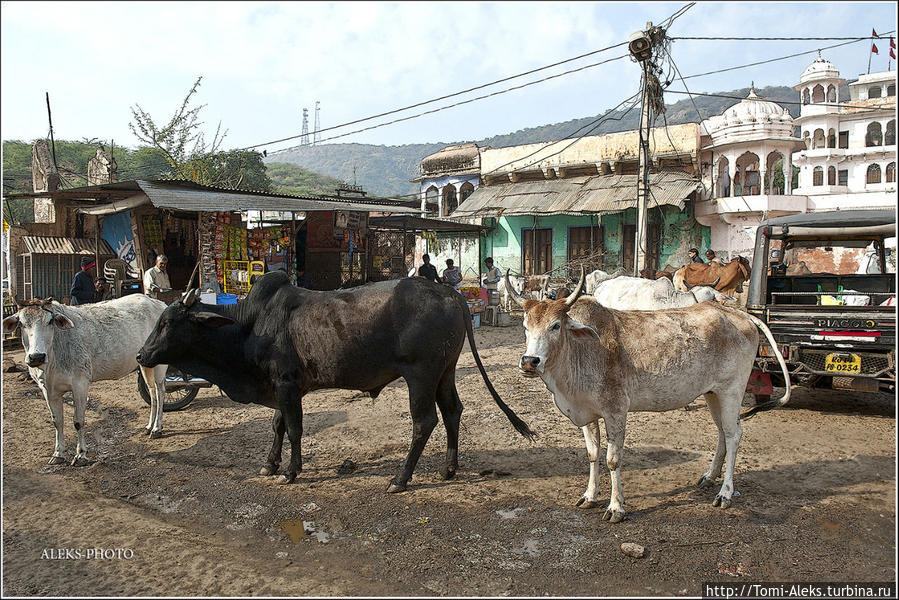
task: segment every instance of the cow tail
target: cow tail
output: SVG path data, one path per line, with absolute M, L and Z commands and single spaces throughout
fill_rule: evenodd
M 739 416 L 744 420 L 751 418 L 754 415 L 759 412 L 775 409 L 785 405 L 789 400 L 791 393 L 791 383 L 788 369 L 781 353 L 769 329 L 764 322 L 752 315 L 729 307 L 722 307 L 733 312 L 738 313 L 747 318 L 763 332 L 772 348 L 778 361 L 783 373 L 785 384 L 785 393 L 782 398 L 762 403 L 753 407 Z
M 464 308 L 465 325 L 468 339 L 474 359 L 486 385 L 494 400 L 507 417 L 518 432 L 532 442 L 536 435 L 523 420 L 519 418 L 513 410 L 502 400 L 490 381 L 477 351 L 473 334 L 473 329 L 470 312 L 467 304 L 460 294 L 461 304 Z

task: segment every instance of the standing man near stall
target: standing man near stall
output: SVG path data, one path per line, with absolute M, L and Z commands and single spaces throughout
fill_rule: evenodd
M 85 304 L 94 302 L 96 295 L 96 286 L 91 271 L 96 265 L 94 258 L 86 256 L 81 258 L 81 270 L 75 274 L 70 290 L 71 304 L 72 306 Z
M 163 254 L 159 254 L 156 258 L 155 266 L 147 270 L 144 275 L 143 281 L 145 294 L 157 300 L 160 293 L 170 291 L 172 288 L 167 270 L 168 258 Z
M 486 269 L 486 273 L 482 278 L 482 285 L 489 290 L 497 290 L 497 284 L 502 277 L 501 273 L 499 268 L 495 266 L 492 257 L 488 257 L 485 259 Z

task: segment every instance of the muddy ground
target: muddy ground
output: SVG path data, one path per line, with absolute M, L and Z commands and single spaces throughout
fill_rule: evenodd
M 478 328 L 475 336 L 490 377 L 503 397 L 540 437 L 532 444 L 517 434 L 489 396 L 469 352 L 463 353 L 456 378 L 463 403 L 459 475 L 445 482 L 438 475 L 446 446 L 442 424 L 433 432 L 407 493 L 387 495 L 386 485 L 402 464 L 412 432 L 404 383 L 390 385 L 376 401 L 334 389 L 305 397 L 304 468 L 296 484 L 285 486 L 258 474 L 271 443 L 269 408 L 239 405 L 207 389 L 182 412 L 164 414 L 164 437 L 150 441 L 144 433 L 148 410 L 135 391 L 136 376 L 92 385 L 86 425 L 92 466 L 46 466 L 54 441 L 49 413 L 37 387 L 18 373 L 3 374 L 3 592 L 8 595 L 117 595 L 434 596 L 700 595 L 703 581 L 895 581 L 896 433 L 893 396 L 799 390 L 787 408 L 761 414 L 745 424 L 734 480 L 740 495 L 726 511 L 710 505 L 718 488 L 698 489 L 693 485 L 711 461 L 717 432 L 701 399 L 693 404 L 699 409 L 629 415 L 623 477 L 628 519 L 615 525 L 601 520 L 603 509 L 580 510 L 574 504 L 586 487 L 588 467 L 582 433 L 557 411 L 541 381 L 521 378 L 514 367 L 525 343 L 520 319 L 508 328 Z M 65 406 L 67 454 L 75 452 L 71 405 Z M 642 560 L 622 554 L 621 542 L 635 542 L 647 548 Z M 100 560 L 85 557 L 88 549 L 120 550 L 117 557 Z M 64 549 L 82 549 L 82 558 L 65 558 Z M 608 501 L 608 474 L 601 483 Z M 21 349 L 7 354 L 21 362 Z

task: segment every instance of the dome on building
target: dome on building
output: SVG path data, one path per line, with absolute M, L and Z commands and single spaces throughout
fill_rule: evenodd
M 734 124 L 760 122 L 775 122 L 791 118 L 788 110 L 773 102 L 764 99 L 757 94 L 753 83 L 747 96 L 737 104 L 728 109 L 722 114 L 720 123 L 725 126 Z
M 822 58 L 819 53 L 818 57 L 804 72 L 800 78 L 800 83 L 805 83 L 811 81 L 827 79 L 840 79 L 840 74 L 836 67 L 830 62 Z
M 457 173 L 472 171 L 478 172 L 480 165 L 478 144 L 469 143 L 444 148 L 422 159 L 420 167 L 422 175 L 435 175 Z

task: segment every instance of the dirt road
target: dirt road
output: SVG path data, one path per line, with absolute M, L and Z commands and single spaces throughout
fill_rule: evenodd
M 412 432 L 404 383 L 391 384 L 375 401 L 346 391 L 319 392 L 304 398 L 304 470 L 293 486 L 257 475 L 271 444 L 270 409 L 237 404 L 207 389 L 184 411 L 164 414 L 164 437 L 150 441 L 143 432 L 148 410 L 136 393 L 136 376 L 92 385 L 87 424 L 91 467 L 46 466 L 54 442 L 49 413 L 37 387 L 19 374 L 3 374 L 3 592 L 16 595 L 558 595 L 699 595 L 702 581 L 895 581 L 895 426 L 893 397 L 798 391 L 787 408 L 761 414 L 745 424 L 734 480 L 740 495 L 728 511 L 711 507 L 717 488 L 697 490 L 693 484 L 709 465 L 717 434 L 706 408 L 629 415 L 623 477 L 628 520 L 613 525 L 601 520 L 603 508 L 582 511 L 573 505 L 587 485 L 588 464 L 581 432 L 557 411 L 541 381 L 521 378 L 514 367 L 525 343 L 520 321 L 509 328 L 475 330 L 481 355 L 500 394 L 540 437 L 532 444 L 518 435 L 489 397 L 469 352 L 463 353 L 457 375 L 463 405 L 459 473 L 453 481 L 442 481 L 437 473 L 446 448 L 443 427 L 436 428 L 406 493 L 390 495 L 384 491 L 404 458 Z M 630 558 L 619 550 L 622 541 L 646 546 L 646 558 Z M 65 408 L 68 455 L 75 451 L 71 404 Z M 107 550 L 105 559 L 87 558 L 88 549 Z

